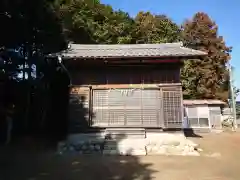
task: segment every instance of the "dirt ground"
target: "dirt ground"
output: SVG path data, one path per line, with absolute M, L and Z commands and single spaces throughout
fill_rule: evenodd
M 201 138 L 191 138 L 194 142 L 199 143 L 202 150 L 201 156 L 197 157 L 161 156 L 144 156 L 140 157 L 122 156 L 101 156 L 87 155 L 83 156 L 79 155 L 56 155 L 50 149 L 48 152 L 44 151 L 20 150 L 16 153 L 16 150 L 10 148 L 1 149 L 0 160 L 0 180 L 136 180 L 149 180 L 153 179 L 162 180 L 240 180 L 240 135 L 239 131 L 234 133 L 206 134 Z

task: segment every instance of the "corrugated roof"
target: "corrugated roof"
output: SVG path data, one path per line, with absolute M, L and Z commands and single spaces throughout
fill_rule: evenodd
M 183 104 L 186 105 L 199 105 L 203 104 L 212 105 L 210 104 L 215 105 L 213 104 L 217 105 L 217 104 L 221 105 L 222 103 L 222 105 L 226 104 L 226 103 L 220 100 L 183 100 Z
M 194 50 L 189 48 L 183 47 L 182 43 L 164 43 L 160 44 L 128 44 L 122 45 L 118 44 L 114 45 L 97 45 L 75 44 L 70 44 L 70 48 L 67 50 L 60 53 L 54 55 L 60 55 L 67 58 L 115 58 L 123 57 L 121 58 L 128 57 L 162 57 L 177 56 L 179 57 L 192 56 L 190 57 L 207 55 L 207 53 L 198 50 Z

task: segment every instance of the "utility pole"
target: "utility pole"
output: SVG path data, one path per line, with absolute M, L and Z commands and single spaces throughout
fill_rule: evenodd
M 231 98 L 231 111 L 233 115 L 233 123 L 234 129 L 237 129 L 236 114 L 236 99 L 234 90 L 233 81 L 233 69 L 231 65 L 230 66 L 230 62 L 228 65 L 229 73 L 230 86 Z

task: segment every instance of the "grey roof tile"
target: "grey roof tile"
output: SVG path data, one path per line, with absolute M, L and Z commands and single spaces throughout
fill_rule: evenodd
M 55 55 L 60 55 L 67 58 L 112 58 L 117 57 L 115 58 L 122 57 L 154 57 L 177 56 L 192 56 L 190 57 L 208 55 L 205 52 L 188 48 L 182 46 L 182 43 L 164 43 L 160 44 L 136 44 L 118 45 L 120 44 L 112 45 L 97 45 L 75 44 L 71 44 L 69 49 L 65 51 L 63 51 Z
M 186 105 L 205 105 L 203 104 L 209 105 L 213 104 L 217 105 L 217 104 L 221 105 L 222 104 L 226 104 L 226 103 L 220 100 L 209 99 L 207 100 L 183 100 L 183 104 Z

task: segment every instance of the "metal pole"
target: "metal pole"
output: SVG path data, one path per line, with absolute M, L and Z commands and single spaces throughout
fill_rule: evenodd
M 237 129 L 236 114 L 236 101 L 234 89 L 233 82 L 233 73 L 232 75 L 233 69 L 232 67 L 229 63 L 229 73 L 230 83 L 231 99 L 232 109 L 233 119 L 234 117 L 233 121 L 233 125 L 235 129 Z

